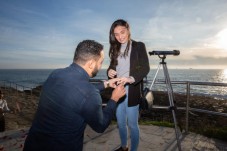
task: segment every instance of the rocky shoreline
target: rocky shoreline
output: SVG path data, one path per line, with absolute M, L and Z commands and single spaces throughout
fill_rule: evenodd
M 26 90 L 25 92 L 19 92 L 13 89 L 9 90 L 5 90 L 2 88 L 5 94 L 8 105 L 11 110 L 9 113 L 5 113 L 6 125 L 6 130 L 10 130 L 21 129 L 31 126 L 32 120 L 37 109 L 41 86 L 36 88 L 31 91 Z M 227 117 L 208 114 L 196 112 L 190 112 L 189 117 L 189 130 L 193 130 L 193 129 L 201 127 L 203 129 L 208 127 L 215 128 L 217 127 L 227 129 Z M 189 105 L 191 108 L 195 108 L 224 113 L 227 113 L 227 100 L 217 100 L 211 97 L 194 95 L 191 95 Z M 141 111 L 141 115 L 140 120 L 163 121 L 173 122 L 172 113 L 167 110 L 153 109 L 150 111 Z M 163 106 L 169 106 L 168 96 L 166 92 L 158 91 L 153 91 L 154 99 L 154 105 Z M 174 102 L 177 107 L 186 107 L 186 100 L 187 96 L 184 94 L 178 94 L 174 93 Z M 176 110 L 176 115 L 178 122 L 179 126 L 183 129 L 185 128 L 185 110 Z M 104 103 L 107 101 L 110 96 L 112 89 L 107 89 L 101 93 L 102 98 Z

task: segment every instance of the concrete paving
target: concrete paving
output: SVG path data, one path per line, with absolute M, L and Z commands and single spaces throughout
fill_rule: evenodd
M 150 126 L 140 125 L 140 142 L 139 146 L 138 151 L 179 151 L 176 137 L 175 129 L 166 127 L 154 126 Z M 120 146 L 120 140 L 118 132 L 118 129 L 116 125 L 112 125 L 102 134 L 95 133 L 91 128 L 87 127 L 85 135 L 84 144 L 84 151 L 113 151 Z M 227 142 L 215 139 L 205 137 L 201 135 L 193 133 L 190 133 L 186 135 L 180 133 L 179 142 L 181 151 L 227 151 Z M 130 137 L 128 137 L 128 142 L 130 147 Z
M 175 129 L 171 128 L 156 126 L 150 126 L 140 125 L 140 142 L 139 146 L 138 151 L 178 151 L 178 145 L 177 145 Z M 112 151 L 120 146 L 120 140 L 117 125 L 111 125 L 105 132 L 100 134 L 95 132 L 88 126 L 85 131 L 84 140 L 84 147 L 83 151 Z M 205 137 L 201 135 L 193 133 L 190 133 L 186 135 L 184 134 L 180 135 L 180 147 L 182 151 L 227 151 L 227 142 L 211 138 Z M 18 130 L 8 131 L 0 133 L 0 151 L 22 151 L 24 142 L 28 131 L 28 127 L 22 130 Z M 128 137 L 128 142 L 130 147 L 130 137 Z

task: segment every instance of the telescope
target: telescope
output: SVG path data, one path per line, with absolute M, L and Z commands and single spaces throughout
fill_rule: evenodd
M 161 51 L 163 50 L 155 50 L 151 52 L 149 52 L 149 55 L 172 55 L 176 56 L 180 54 L 180 51 L 178 50 L 167 51 L 169 50 L 166 51 L 166 50 Z
M 165 81 L 167 89 L 169 101 L 169 109 L 172 113 L 174 123 L 176 138 L 177 142 L 178 150 L 181 151 L 181 145 L 179 137 L 179 134 L 177 128 L 177 122 L 175 110 L 177 109 L 175 105 L 174 106 L 174 101 L 173 90 L 170 79 L 167 67 L 167 63 L 165 61 L 167 55 L 172 55 L 176 56 L 180 54 L 180 51 L 178 50 L 171 50 L 173 51 L 166 50 L 160 51 L 162 50 L 155 50 L 151 52 L 149 52 L 149 55 L 156 55 L 162 60 L 159 63 L 158 68 L 156 72 L 153 80 L 149 89 L 149 91 L 150 91 L 152 87 L 156 80 L 157 75 L 161 65 L 163 66 L 163 72 L 165 77 Z

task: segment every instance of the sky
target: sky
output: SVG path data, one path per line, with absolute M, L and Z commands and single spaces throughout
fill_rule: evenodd
M 227 69 L 227 0 L 113 0 L 16 0 L 0 0 L 0 69 L 53 69 L 66 67 L 72 63 L 74 52 L 77 44 L 83 40 L 88 39 L 96 40 L 104 45 L 105 58 L 102 69 L 108 68 L 109 62 L 109 58 L 108 54 L 109 48 L 109 30 L 112 23 L 118 19 L 124 19 L 130 24 L 131 36 L 133 40 L 144 42 L 147 50 L 151 68 L 157 68 L 160 61 L 157 55 L 149 55 L 149 52 L 156 50 L 160 51 L 163 50 L 168 51 L 177 50 L 181 51 L 179 56 L 167 55 L 166 60 L 168 68 L 174 68 L 179 69 L 183 68 L 214 69 Z

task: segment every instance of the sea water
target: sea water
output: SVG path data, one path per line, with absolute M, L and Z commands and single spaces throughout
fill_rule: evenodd
M 0 80 L 1 84 L 5 81 L 16 83 L 19 85 L 24 85 L 27 89 L 36 87 L 43 84 L 49 75 L 54 69 L 0 69 Z M 208 82 L 223 83 L 227 83 L 227 70 L 219 69 L 168 69 L 169 76 L 171 81 L 194 82 Z M 221 86 L 191 85 L 190 90 L 191 93 L 199 94 L 210 95 L 218 97 L 227 98 L 227 87 Z M 162 69 L 159 70 L 155 69 L 151 69 L 147 77 L 148 83 L 147 87 L 149 87 L 154 78 L 158 81 L 164 81 L 164 74 Z M 173 92 L 186 93 L 186 85 L 172 84 Z M 107 69 L 103 69 L 98 72 L 97 76 L 91 79 L 107 79 L 106 70 Z M 154 90 L 165 90 L 166 86 L 163 84 L 154 84 L 151 89 Z M 156 77 L 155 76 L 156 71 L 158 73 Z

